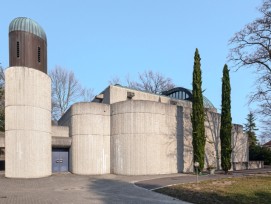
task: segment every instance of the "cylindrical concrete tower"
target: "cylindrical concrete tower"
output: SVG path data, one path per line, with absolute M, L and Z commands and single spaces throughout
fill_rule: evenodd
M 75 103 L 70 109 L 68 114 L 71 121 L 71 126 L 70 133 L 72 137 L 71 158 L 71 168 L 72 173 L 84 175 L 88 175 L 105 174 L 110 173 L 110 106 L 106 104 L 94 103 Z
M 51 84 L 51 78 L 46 74 L 47 70 L 46 49 L 46 36 L 44 31 L 37 23 L 30 19 L 26 18 L 16 18 L 10 23 L 9 30 L 10 56 L 10 66 L 6 71 L 5 75 L 6 79 L 5 83 L 5 114 L 6 118 L 5 125 L 5 137 L 6 161 L 5 176 L 12 178 L 37 178 L 51 175 Z
M 181 127 L 181 113 L 177 106 L 150 101 L 128 100 L 127 101 L 119 102 L 111 105 L 111 169 L 111 173 L 125 175 L 142 175 L 163 174 L 178 173 L 179 166 L 181 166 L 179 158 L 181 153 L 177 146 L 181 139 L 181 133 L 179 129 Z

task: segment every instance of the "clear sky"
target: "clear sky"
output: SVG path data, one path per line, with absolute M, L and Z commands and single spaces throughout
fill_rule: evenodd
M 96 94 L 108 86 L 108 81 L 118 75 L 124 82 L 127 75 L 134 80 L 138 73 L 147 70 L 157 71 L 172 79 L 177 86 L 181 86 L 191 89 L 194 56 L 195 48 L 199 49 L 201 59 L 204 95 L 220 110 L 221 104 L 221 85 L 222 69 L 227 60 L 227 56 L 229 51 L 228 40 L 248 23 L 260 15 L 256 8 L 261 5 L 262 0 L 204 0 L 95 0 L 48 0 L 44 1 L 28 0 L 8 0 L 1 2 L 0 23 L 0 61 L 3 67 L 8 67 L 8 25 L 15 17 L 28 17 L 38 22 L 46 32 L 48 44 L 48 69 L 52 69 L 57 65 L 73 70 L 81 83 L 86 87 L 93 88 Z M 231 71 L 232 101 L 232 115 L 234 123 L 243 124 L 248 113 L 247 96 L 253 89 L 253 81 L 254 75 L 248 70 L 241 70 L 237 72 Z

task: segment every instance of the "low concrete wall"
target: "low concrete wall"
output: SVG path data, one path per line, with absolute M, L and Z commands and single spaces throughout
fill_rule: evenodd
M 233 162 L 232 165 L 232 170 L 239 170 L 254 169 L 264 168 L 264 161 L 251 161 L 247 162 Z
M 249 161 L 248 164 L 248 169 L 253 169 L 264 168 L 264 161 Z
M 9 67 L 5 73 L 5 123 L 5 150 L 6 168 L 5 173 L 6 177 L 15 178 L 37 178 L 51 175 L 51 94 L 51 80 L 48 75 L 37 70 L 25 67 Z
M 248 169 L 248 162 L 234 162 L 233 161 L 231 170 L 244 170 Z
M 72 138 L 72 146 L 70 149 L 71 160 L 70 161 L 70 169 L 72 173 L 86 175 L 105 174 L 110 173 L 110 106 L 105 104 L 95 103 L 77 103 L 72 105 L 68 112 L 59 120 L 59 125 L 66 124 L 71 124 L 70 129 L 70 135 Z
M 55 148 L 70 148 L 72 143 L 72 138 L 70 137 L 52 137 L 52 147 Z
M 178 115 L 176 106 L 156 102 L 146 101 L 139 101 L 129 100 L 111 105 L 111 173 L 126 175 L 139 175 L 162 174 L 177 173 L 181 165 L 178 160 L 178 151 L 177 146 L 178 140 L 181 140 L 182 135 L 178 135 L 178 122 L 181 122 L 181 116 Z
M 69 127 L 65 126 L 52 126 L 52 137 L 69 137 Z

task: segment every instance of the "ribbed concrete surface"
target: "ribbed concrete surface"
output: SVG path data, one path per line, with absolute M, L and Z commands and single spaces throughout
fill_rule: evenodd
M 129 175 L 144 175 L 157 174 L 178 173 L 178 160 L 177 162 L 178 155 L 177 142 L 181 139 L 181 135 L 176 134 L 178 133 L 177 125 L 178 121 L 177 106 L 148 101 L 138 101 L 130 100 L 111 105 L 111 172 L 116 174 Z
M 51 175 L 51 80 L 47 75 L 37 70 L 25 67 L 11 67 L 6 70 L 5 99 L 6 131 L 5 133 L 6 165 L 5 173 L 6 177 L 15 178 L 34 178 L 43 177 Z
M 248 137 L 247 135 L 243 133 L 243 127 L 240 125 L 233 124 L 232 131 L 232 162 L 240 162 L 240 163 L 249 161 L 249 156 L 248 141 Z
M 217 113 L 208 111 L 210 112 L 205 112 L 205 133 L 206 137 L 205 150 L 205 167 L 207 170 L 208 166 L 213 166 L 217 168 L 215 169 L 220 169 L 221 157 L 220 133 L 221 115 Z
M 71 129 L 70 128 L 72 138 L 71 157 L 71 171 L 76 174 L 88 175 L 95 174 L 103 174 L 110 173 L 110 106 L 105 104 L 93 103 L 77 103 L 72 106 L 70 111 Z

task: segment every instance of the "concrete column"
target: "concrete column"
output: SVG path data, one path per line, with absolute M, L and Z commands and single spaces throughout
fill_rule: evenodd
M 71 107 L 69 112 L 68 112 L 71 123 L 70 129 L 70 133 L 72 137 L 72 145 L 70 150 L 71 156 L 71 163 L 70 165 L 72 173 L 84 175 L 106 174 L 110 172 L 110 106 L 106 104 L 94 103 L 76 103 Z
M 181 152 L 177 145 L 182 138 L 181 131 L 182 124 L 179 124 L 181 116 L 178 112 L 177 106 L 149 101 L 137 101 L 132 100 L 111 104 L 111 173 L 126 175 L 139 175 L 162 174 L 177 173 L 181 165 L 179 160 Z
M 31 68 L 23 67 L 11 67 L 6 70 L 5 77 L 6 77 L 5 88 L 5 130 L 6 165 L 5 172 L 5 176 L 12 178 L 37 178 L 51 175 L 51 80 L 48 75 L 40 71 Z

